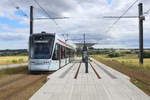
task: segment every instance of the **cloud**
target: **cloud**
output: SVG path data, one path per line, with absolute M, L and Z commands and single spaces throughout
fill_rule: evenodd
M 0 41 L 7 41 L 5 42 L 10 41 L 21 41 L 25 38 L 22 36 L 9 34 L 2 34 L 1 33 L 0 38 L 1 36 Z
M 101 17 L 106 16 L 119 16 L 136 0 L 129 0 L 125 1 L 121 0 L 112 0 L 110 5 L 106 0 L 36 0 L 49 14 L 51 17 L 62 16 L 66 16 L 70 17 L 69 19 L 57 20 L 55 21 L 59 24 L 57 26 L 52 20 L 34 21 L 34 32 L 37 33 L 42 32 L 40 31 L 45 31 L 49 33 L 55 33 L 62 34 L 66 33 L 70 34 L 68 38 L 83 38 L 83 33 L 86 33 L 86 37 L 89 38 L 94 38 L 92 39 L 88 39 L 88 42 L 92 42 L 97 43 L 97 47 L 126 47 L 124 48 L 131 47 L 138 47 L 138 35 L 139 37 L 138 28 L 138 19 L 122 19 L 108 32 L 106 32 L 108 29 L 116 19 L 105 19 Z M 27 27 L 23 28 L 14 28 L 7 24 L 0 25 L 1 29 L 0 34 L 0 41 L 23 41 L 27 43 L 28 42 L 29 30 L 29 19 L 25 18 L 26 17 L 16 15 L 16 11 L 15 7 L 19 6 L 23 11 L 29 15 L 29 6 L 33 5 L 34 7 L 34 16 L 35 18 L 40 17 L 48 17 L 39 7 L 33 0 L 11 0 L 12 2 L 8 0 L 2 0 L 0 3 L 0 17 L 5 17 L 14 20 L 19 19 L 18 23 L 27 25 Z M 144 42 L 146 47 L 150 47 L 149 40 L 149 35 L 150 27 L 149 29 L 150 24 L 150 20 L 149 15 L 146 17 L 146 21 L 144 21 Z M 136 3 L 129 11 L 126 15 L 133 16 L 138 15 L 138 3 Z M 150 7 L 149 8 L 150 1 L 146 0 L 141 0 L 144 4 L 144 11 L 147 11 Z M 27 48 L 26 44 L 23 48 Z M 8 33 L 5 37 L 4 33 L 5 34 Z M 78 42 L 83 42 L 81 41 L 75 41 Z

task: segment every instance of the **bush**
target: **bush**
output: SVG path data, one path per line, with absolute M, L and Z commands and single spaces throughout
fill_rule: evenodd
M 17 61 L 21 63 L 25 61 L 21 58 Z
M 144 53 L 144 58 L 150 58 L 150 52 L 146 51 Z
M 126 54 L 132 54 L 132 52 L 130 51 L 127 51 L 122 53 Z
M 12 63 L 17 63 L 17 60 L 12 60 Z
M 103 55 L 108 54 L 112 51 L 106 50 L 89 50 L 89 54 L 92 55 L 97 55 L 102 54 Z
M 17 50 L 0 50 L 0 56 L 27 56 L 28 55 L 28 51 L 25 49 L 19 49 Z
M 124 55 L 119 52 L 112 52 L 107 55 L 110 57 L 119 57 Z

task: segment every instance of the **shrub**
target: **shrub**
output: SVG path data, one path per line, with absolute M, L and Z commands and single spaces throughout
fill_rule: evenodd
M 21 58 L 17 61 L 21 63 L 25 61 Z
M 92 50 L 88 52 L 90 53 L 88 54 L 92 55 L 96 55 L 103 54 L 101 55 L 105 54 L 108 54 L 112 51 L 106 50 Z
M 130 51 L 127 51 L 122 53 L 126 54 L 132 54 L 132 52 Z
M 17 60 L 12 60 L 12 63 L 17 63 Z
M 150 52 L 146 51 L 144 53 L 144 58 L 150 58 Z
M 110 57 L 118 57 L 123 56 L 123 54 L 119 52 L 112 52 L 107 55 Z

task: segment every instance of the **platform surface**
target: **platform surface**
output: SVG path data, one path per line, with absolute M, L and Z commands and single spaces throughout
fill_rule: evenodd
M 130 78 L 123 74 L 93 59 L 92 60 L 88 65 L 89 73 L 85 73 L 85 64 L 80 62 L 79 60 L 69 64 L 52 74 L 53 75 L 48 76 L 48 80 L 43 87 L 38 90 L 30 99 L 31 100 L 150 100 L 150 97 L 143 92 L 135 86 L 130 82 Z

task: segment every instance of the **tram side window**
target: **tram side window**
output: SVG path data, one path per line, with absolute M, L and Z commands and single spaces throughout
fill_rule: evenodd
M 68 49 L 68 53 L 70 59 L 71 56 L 71 49 Z
M 64 49 L 65 49 L 64 54 L 64 58 L 67 58 L 66 52 L 67 52 L 66 46 Z
M 72 50 L 70 48 L 70 52 L 69 56 L 72 57 Z
M 52 59 L 55 60 L 59 60 L 59 46 L 60 45 L 56 44 L 55 48 Z
M 74 53 L 75 53 L 73 49 L 73 52 L 72 57 L 74 57 Z
M 65 48 L 65 58 L 68 58 L 69 56 L 69 49 L 67 48 Z
M 73 57 L 73 50 L 70 50 L 71 53 L 70 54 L 71 57 Z
M 65 57 L 65 49 L 62 45 L 61 47 L 61 59 L 64 59 Z
M 71 57 L 74 57 L 75 53 L 75 51 L 73 50 L 71 50 Z

